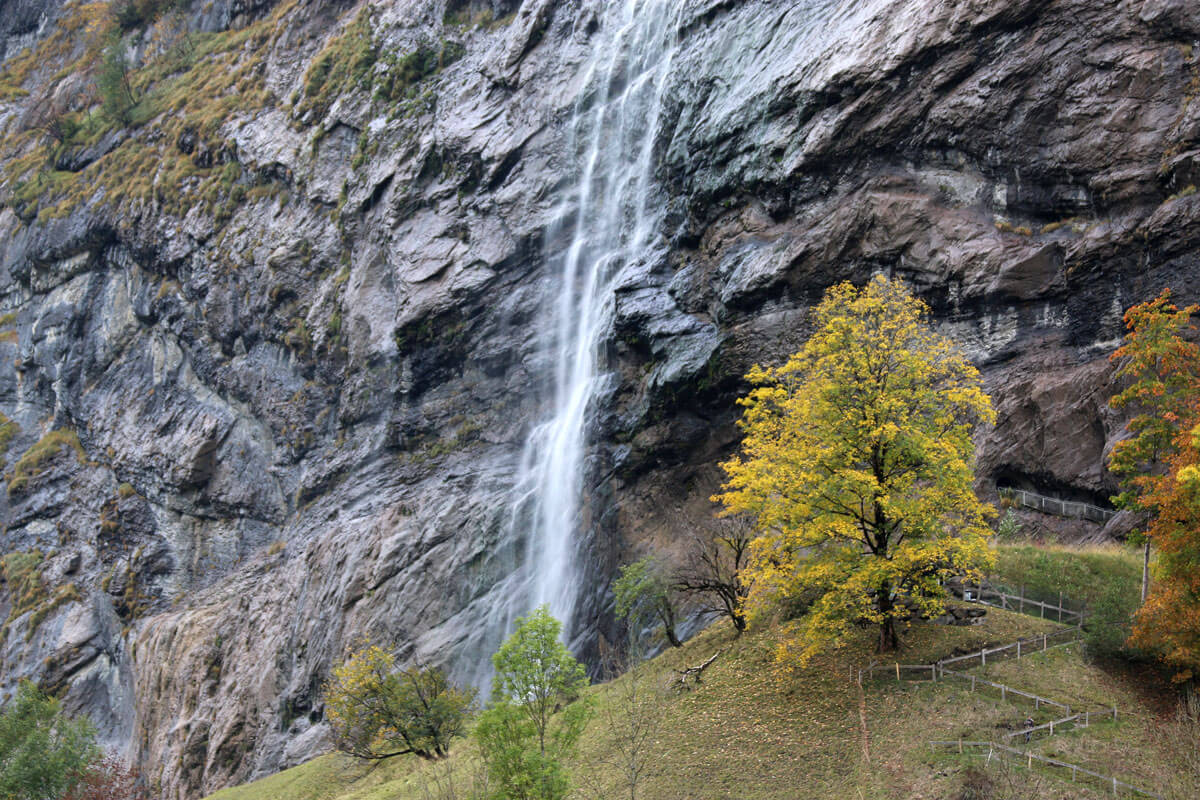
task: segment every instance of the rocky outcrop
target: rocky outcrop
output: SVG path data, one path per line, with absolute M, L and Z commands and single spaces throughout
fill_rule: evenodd
M 174 57 L 180 65 L 118 125 L 62 138 L 36 112 L 50 95 L 67 114 L 90 103 L 66 90 L 63 66 L 86 67 L 83 43 L 12 27 L 38 58 L 5 46 L 6 66 L 23 84 L 0 93 L 5 183 L 0 235 L 0 409 L 9 419 L 2 551 L 27 556 L 7 567 L 2 689 L 27 676 L 64 690 L 69 708 L 93 714 L 109 743 L 128 748 L 164 798 L 189 798 L 297 763 L 326 747 L 319 690 L 331 662 L 359 635 L 379 637 L 465 677 L 496 642 L 490 625 L 525 552 L 505 527 L 524 436 L 542 415 L 546 354 L 538 328 L 562 251 L 563 186 L 578 167 L 567 131 L 604 4 L 597 1 L 214 3 L 125 33 L 135 77 Z M 1196 16 L 1184 0 L 879 0 L 856 2 L 694 0 L 679 5 L 680 50 L 655 151 L 668 248 L 619 276 L 606 364 L 614 376 L 595 405 L 586 513 L 589 562 L 578 613 L 583 649 L 609 631 L 604 587 L 615 565 L 639 547 L 671 548 L 709 520 L 718 462 L 736 443 L 734 400 L 749 364 L 780 359 L 804 340 L 807 310 L 829 284 L 882 271 L 905 276 L 983 370 L 1000 418 L 980 439 L 980 491 L 999 481 L 1099 503 L 1115 488 L 1102 462 L 1122 423 L 1105 409 L 1122 309 L 1171 285 L 1184 300 L 1200 296 L 1200 119 Z M 16 586 L 32 574 L 49 600 L 24 605 Z

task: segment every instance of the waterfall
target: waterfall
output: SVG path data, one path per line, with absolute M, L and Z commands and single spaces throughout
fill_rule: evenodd
M 547 304 L 544 326 L 553 371 L 548 389 L 549 406 L 544 421 L 533 429 L 524 448 L 512 516 L 513 536 L 527 536 L 525 605 L 528 609 L 545 603 L 563 624 L 568 642 L 579 589 L 580 510 L 584 487 L 588 408 L 604 381 L 600 352 L 613 315 L 613 280 L 624 267 L 643 258 L 653 242 L 661 214 L 654 204 L 653 147 L 675 47 L 674 35 L 680 0 L 627 0 L 607 6 L 569 129 L 569 153 L 578 160 L 578 180 L 563 201 L 558 232 L 570 235 L 552 302 Z

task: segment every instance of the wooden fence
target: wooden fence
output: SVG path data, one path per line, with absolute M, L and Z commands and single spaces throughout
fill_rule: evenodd
M 1072 728 L 1089 727 L 1091 723 L 1111 718 L 1115 723 L 1118 714 L 1116 706 L 1100 711 L 1087 711 L 1029 727 L 1007 734 L 1005 738 L 1011 740 L 1023 736 L 1027 742 L 1034 738 L 1039 738 L 1043 733 L 1047 737 L 1054 736 L 1057 728 L 1061 731 L 1066 725 Z
M 858 679 L 861 684 L 863 678 L 872 679 L 877 673 L 890 677 L 894 674 L 896 681 L 902 681 L 905 675 L 917 675 L 910 680 L 926 679 L 934 682 L 947 675 L 975 680 L 988 684 L 981 678 L 947 669 L 947 665 L 978 659 L 980 666 L 986 666 L 990 657 L 993 663 L 1009 657 L 1021 658 L 1034 653 L 1072 644 L 1080 640 L 1081 632 L 1077 626 L 1058 631 L 1021 639 L 1007 645 L 993 648 L 986 648 L 970 653 L 941 660 L 932 664 L 879 664 L 874 662 L 858 670 Z M 1048 701 L 1044 701 L 1052 705 L 1058 705 Z
M 1065 624 L 1082 624 L 1083 618 L 1082 612 L 1064 607 L 1064 595 L 1060 592 L 1058 605 L 1025 597 L 1023 586 L 1017 594 L 1010 594 L 985 582 L 972 586 L 968 584 L 963 585 L 964 600 L 1027 614 L 1027 610 L 1036 608 L 1039 616 L 1044 619 L 1049 618 Z
M 1089 770 L 1081 766 L 1039 755 L 995 742 L 959 741 L 955 742 L 931 741 L 930 746 L 935 749 L 956 749 L 960 754 L 967 748 L 986 751 L 988 762 L 993 758 L 1006 758 L 1021 763 L 1031 769 L 1035 763 L 1070 772 L 1072 783 L 1082 777 L 1103 785 L 1106 790 L 1110 790 L 1115 797 L 1124 793 L 1164 800 L 1162 796 L 1156 793 L 1133 785 L 1113 777 Z
M 943 659 L 937 663 L 942 666 L 964 662 L 978 660 L 980 666 L 986 666 L 990 657 L 993 662 L 1012 657 L 1019 659 L 1027 655 L 1078 642 L 1082 637 L 1082 632 L 1078 625 L 1053 632 L 1019 639 L 1009 644 L 993 648 L 986 648 L 967 654 Z
M 970 683 L 971 691 L 976 691 L 978 687 L 988 687 L 999 691 L 1002 700 L 1007 702 L 1010 696 L 1032 701 L 1036 710 L 1041 710 L 1042 706 L 1060 709 L 1068 715 L 1072 713 L 1071 706 L 1008 686 L 987 680 L 971 674 L 939 668 L 939 677 L 943 680 L 948 677 Z M 1115 717 L 1115 708 L 1113 712 Z
M 997 490 L 1002 500 L 1006 499 L 1023 507 L 1058 516 L 1083 519 L 1100 524 L 1105 524 L 1116 515 L 1116 511 L 1081 502 L 1062 500 L 1019 489 L 1009 488 L 1001 488 Z
M 932 664 L 872 664 L 858 670 L 858 683 L 880 672 L 901 682 L 905 675 L 916 675 L 912 680 L 935 681 L 953 679 L 971 683 L 971 692 L 982 686 L 998 690 L 1004 702 L 1011 696 L 1033 701 L 1035 711 L 1043 707 L 1061 709 L 1066 715 L 1045 723 L 1024 728 L 1006 735 L 1008 741 L 1024 736 L 1026 743 L 1035 737 L 1051 736 L 1067 727 L 1086 727 L 1098 720 L 1119 718 L 1117 708 L 1073 712 L 1069 705 L 984 679 L 978 676 L 947 668 L 947 665 L 978 660 L 980 666 L 986 666 L 990 656 L 993 661 L 1014 657 L 1019 659 L 1026 655 L 1076 643 L 1082 639 L 1083 613 L 1065 607 L 1062 593 L 1057 605 L 1024 597 L 1024 588 L 1015 596 L 982 582 L 974 587 L 964 586 L 964 599 L 1024 613 L 1027 608 L 1037 608 L 1040 616 L 1045 619 L 1048 613 L 1060 622 L 1071 622 L 1071 626 L 1054 632 L 1020 639 L 1010 644 L 943 659 Z M 989 762 L 993 757 L 1021 761 L 1031 770 L 1035 763 L 1070 772 L 1072 783 L 1081 777 L 1101 784 L 1115 796 L 1125 793 L 1164 800 L 1161 795 L 1074 764 L 1035 754 L 997 742 L 929 742 L 932 747 L 956 747 L 960 754 L 966 747 L 986 750 Z

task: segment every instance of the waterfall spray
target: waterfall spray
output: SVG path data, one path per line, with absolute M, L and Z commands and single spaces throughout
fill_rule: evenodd
M 653 148 L 675 48 L 675 22 L 682 4 L 677 0 L 628 0 L 608 6 L 570 128 L 570 150 L 579 160 L 578 180 L 559 214 L 570 234 L 553 302 L 548 305 L 546 331 L 554 368 L 547 419 L 532 430 L 524 449 L 512 518 L 513 534 L 527 536 L 525 607 L 546 604 L 562 622 L 569 642 L 579 586 L 580 507 L 584 488 L 588 408 L 603 380 L 600 350 L 612 323 L 614 279 L 624 266 L 644 258 L 656 231 L 661 213 L 654 207 Z

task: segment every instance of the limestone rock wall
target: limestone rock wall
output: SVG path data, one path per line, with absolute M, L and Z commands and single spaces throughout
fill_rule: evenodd
M 326 747 L 319 692 L 330 664 L 356 636 L 384 638 L 465 678 L 497 642 L 486 622 L 519 568 L 521 546 L 503 535 L 523 437 L 541 413 L 538 387 L 548 368 L 537 325 L 556 278 L 562 191 L 579 165 L 566 137 L 602 0 L 221 3 L 167 13 L 125 33 L 133 75 L 180 57 L 184 104 L 60 144 L 46 126 L 45 107 L 83 119 L 92 83 L 74 8 L 6 1 L 0 108 L 0 413 L 6 455 L 1 552 L 26 556 L 5 566 L 0 692 L 27 676 L 64 691 L 69 707 L 93 715 L 108 741 L 137 759 L 163 798 L 190 798 L 303 761 Z M 604 587 L 615 566 L 641 547 L 673 548 L 710 517 L 717 462 L 736 445 L 734 401 L 749 364 L 780 359 L 804 341 L 807 310 L 829 284 L 882 271 L 905 276 L 984 371 L 1001 417 L 980 439 L 980 491 L 1004 482 L 1099 502 L 1115 488 L 1102 463 L 1122 424 L 1105 409 L 1122 309 L 1171 285 L 1185 301 L 1200 296 L 1200 104 L 1199 21 L 1186 0 L 691 0 L 677 27 L 684 48 L 667 92 L 671 122 L 655 144 L 669 253 L 622 274 L 606 361 L 614 377 L 595 407 L 587 511 L 588 583 L 578 606 L 585 653 L 610 629 Z M 375 66 L 324 94 L 309 91 L 316 66 L 366 28 Z M 32 573 L 49 599 L 29 605 L 17 589 Z M 397 67 L 411 54 L 434 54 L 411 74 Z

